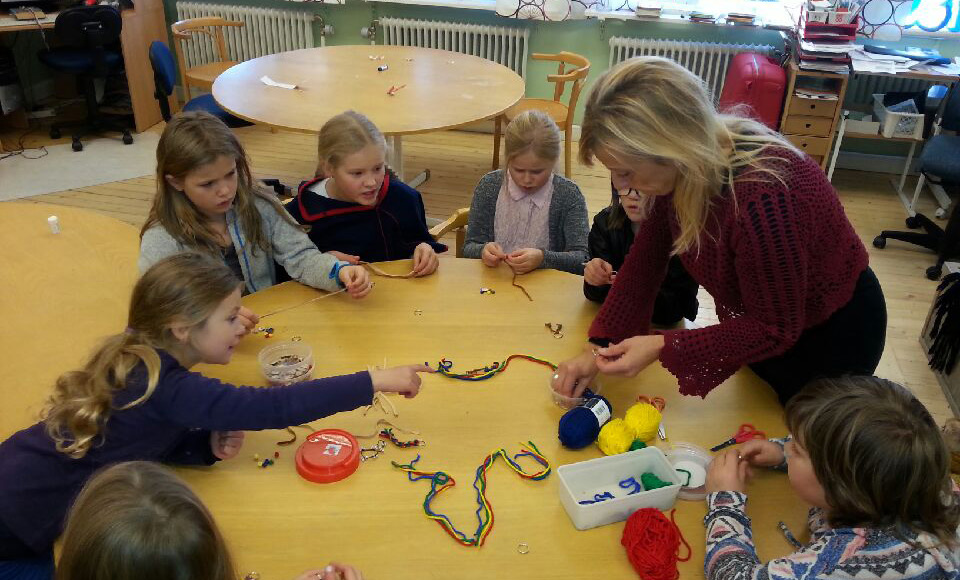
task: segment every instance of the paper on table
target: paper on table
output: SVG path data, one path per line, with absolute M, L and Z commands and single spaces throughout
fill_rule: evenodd
M 280 88 L 293 90 L 298 88 L 296 84 L 279 83 L 279 82 L 273 80 L 268 76 L 265 75 L 260 78 L 260 81 L 267 85 Z
M 800 40 L 799 43 L 802 50 L 810 52 L 847 53 L 854 50 L 859 50 L 863 48 L 863 45 L 858 45 L 851 43 L 817 43 Z

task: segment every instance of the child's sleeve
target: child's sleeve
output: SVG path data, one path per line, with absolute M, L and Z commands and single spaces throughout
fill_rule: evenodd
M 178 443 L 160 459 L 164 463 L 179 465 L 212 465 L 219 460 L 213 453 L 211 442 L 212 431 L 207 429 L 192 429 L 186 433 Z
M 572 188 L 564 189 L 564 205 L 560 217 L 559 228 L 563 238 L 562 251 L 543 250 L 544 259 L 539 268 L 555 269 L 579 275 L 583 275 L 584 263 L 587 259 L 588 218 L 586 204 L 583 195 L 577 186 L 571 182 L 565 182 Z
M 476 259 L 480 258 L 484 247 L 487 243 L 494 241 L 494 225 L 497 199 L 502 182 L 502 171 L 495 171 L 487 174 L 482 178 L 475 189 L 471 205 L 466 238 L 462 250 L 463 257 Z
M 272 203 L 269 209 L 265 208 L 260 212 L 270 233 L 275 260 L 296 280 L 306 285 L 326 291 L 335 291 L 341 288 L 339 280 L 336 276 L 339 262 L 332 254 L 320 252 L 302 229 L 292 223 L 288 217 L 287 210 L 277 204 L 274 208 Z M 255 203 L 271 203 L 258 201 Z
M 612 264 L 612 250 L 610 240 L 611 231 L 605 223 L 609 217 L 609 211 L 602 211 L 593 218 L 593 224 L 588 236 L 588 255 L 587 260 L 598 258 Z M 584 295 L 589 300 L 600 303 L 604 301 L 610 289 L 611 285 L 594 286 L 584 281 Z M 623 255 L 619 259 L 622 264 Z
M 180 245 L 162 226 L 156 225 L 143 233 L 140 243 L 140 251 L 138 261 L 138 267 L 141 274 L 162 259 L 183 251 Z

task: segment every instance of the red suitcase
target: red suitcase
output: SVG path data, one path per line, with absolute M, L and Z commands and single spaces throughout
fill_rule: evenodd
M 742 111 L 774 130 L 778 129 L 784 100 L 786 83 L 786 72 L 774 59 L 760 54 L 747 52 L 735 55 L 731 61 L 717 107 L 722 111 L 728 111 L 738 105 L 746 105 L 750 109 Z

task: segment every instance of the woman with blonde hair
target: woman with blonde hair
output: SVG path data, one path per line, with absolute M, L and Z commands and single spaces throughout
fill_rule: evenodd
M 160 464 L 144 461 L 129 461 L 108 467 L 95 474 L 79 493 L 69 513 L 56 572 L 55 580 L 235 580 L 239 578 L 229 549 L 208 509 L 186 483 Z M 352 567 L 331 562 L 326 568 L 305 571 L 297 580 L 362 580 L 362 575 Z
M 584 197 L 575 183 L 554 173 L 553 169 L 560 155 L 560 134 L 557 125 L 545 112 L 530 109 L 515 117 L 505 129 L 506 169 L 487 173 L 476 186 L 471 206 L 466 238 L 463 248 L 463 257 L 482 259 L 485 266 L 494 267 L 505 261 L 515 273 L 523 274 L 538 268 L 548 268 L 581 274 L 587 257 L 588 220 Z
M 704 396 L 746 364 L 771 385 L 783 403 L 813 378 L 874 373 L 883 349 L 886 323 L 885 303 L 878 281 L 869 266 L 867 252 L 844 213 L 836 193 L 816 163 L 779 135 L 750 119 L 718 113 L 702 81 L 675 62 L 657 57 L 638 57 L 620 64 L 597 80 L 587 100 L 580 142 L 580 158 L 587 165 L 595 158 L 610 170 L 615 189 L 638 200 L 644 217 L 630 251 L 589 331 L 590 340 L 581 354 L 560 364 L 552 384 L 559 393 L 580 394 L 599 372 L 633 377 L 656 360 L 677 377 L 682 394 Z M 715 299 L 719 325 L 650 333 L 651 310 L 670 258 L 678 255 L 687 271 Z

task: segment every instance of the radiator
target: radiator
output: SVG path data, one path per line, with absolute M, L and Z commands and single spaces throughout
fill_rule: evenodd
M 845 98 L 845 103 L 852 105 L 867 103 L 873 105 L 872 94 L 880 94 L 888 92 L 924 92 L 936 82 L 926 80 L 864 74 L 855 74 L 850 77 Z
M 636 56 L 661 56 L 674 60 L 703 79 L 712 93 L 715 100 L 719 97 L 731 58 L 738 53 L 749 52 L 771 55 L 775 48 L 770 45 L 736 44 L 633 38 L 615 36 L 610 38 L 610 66 Z
M 381 18 L 380 22 L 383 32 L 384 43 L 388 45 L 412 46 L 441 49 L 475 56 L 490 60 L 506 66 L 525 79 L 529 40 L 529 29 L 522 27 L 507 27 L 409 19 Z
M 245 22 L 244 27 L 224 27 L 224 35 L 229 60 L 243 61 L 270 54 L 299 49 L 313 47 L 313 14 L 305 11 L 285 10 L 190 2 L 176 2 L 177 20 L 217 16 L 229 20 Z M 215 47 L 211 38 L 204 34 L 196 34 L 190 41 L 183 43 L 184 56 L 188 67 L 218 60 Z

